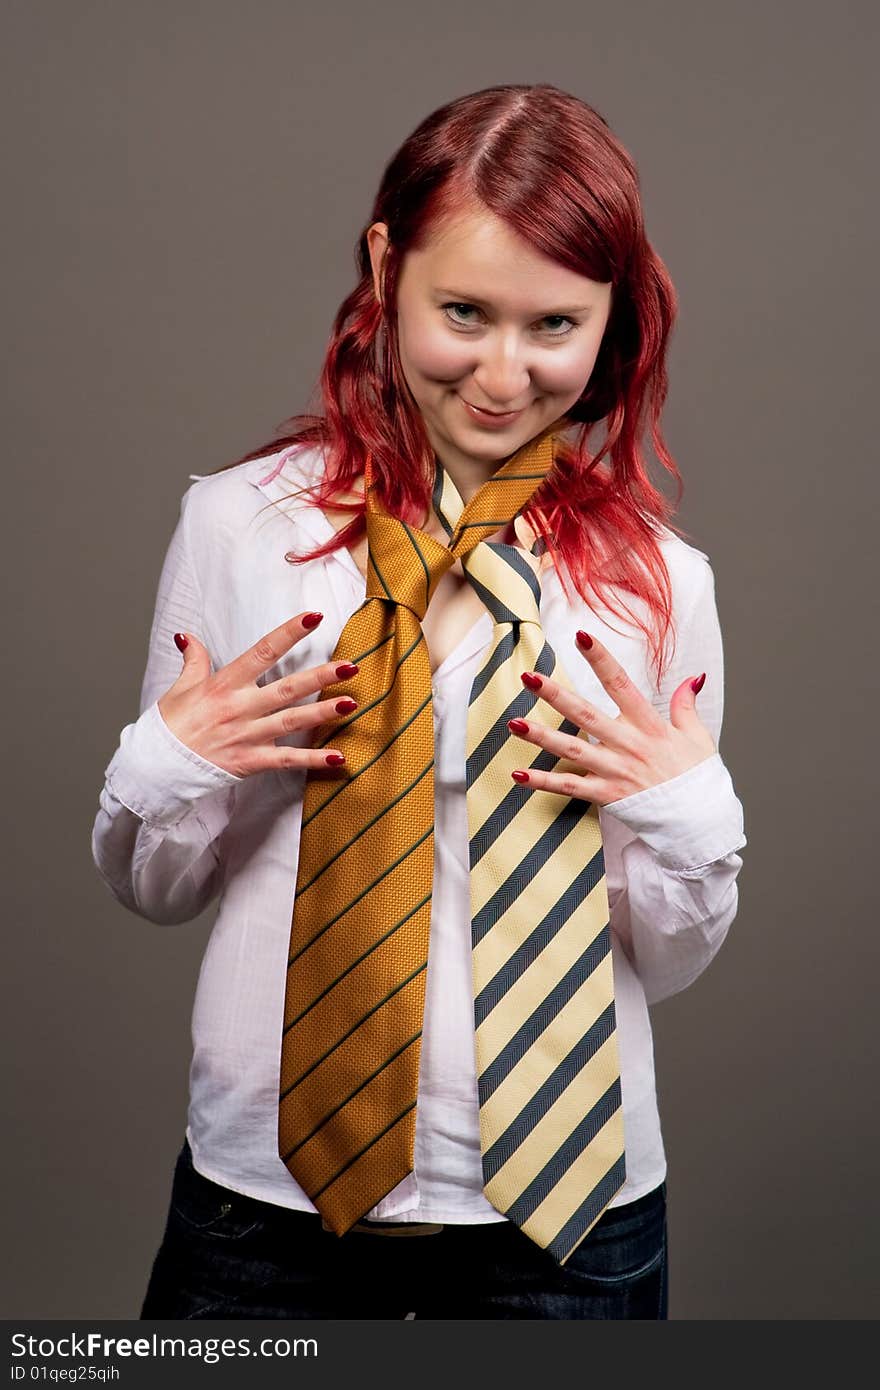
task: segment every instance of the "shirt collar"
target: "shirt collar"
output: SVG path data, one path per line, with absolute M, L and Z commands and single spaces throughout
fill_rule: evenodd
M 249 461 L 243 466 L 245 477 L 268 501 L 279 504 L 311 538 L 318 542 L 326 541 L 334 532 L 328 520 L 307 496 L 298 495 L 303 488 L 313 485 L 318 479 L 318 466 L 322 457 L 320 448 L 285 448 Z M 361 574 L 346 548 L 342 547 L 334 556 L 345 555 L 356 572 Z
M 283 449 L 247 462 L 243 467 L 246 478 L 268 501 L 281 505 L 286 514 L 295 517 L 296 523 L 314 541 L 321 543 L 330 538 L 333 528 L 317 507 L 311 505 L 307 499 L 296 495 L 297 491 L 317 480 L 317 472 L 321 459 L 320 448 L 293 450 Z M 487 646 L 491 638 L 491 615 L 486 611 L 438 668 L 438 672 L 447 675 Z M 341 564 L 362 588 L 367 583 L 347 548 L 341 547 L 326 558 Z
M 299 490 L 317 482 L 323 455 L 319 446 L 306 447 L 286 447 L 249 462 L 243 466 L 248 480 L 269 501 L 283 504 L 284 511 L 295 519 L 309 537 L 320 544 L 332 536 L 334 529 L 324 515 L 307 498 L 296 495 Z M 537 535 L 520 514 L 514 520 L 514 529 L 521 545 L 531 552 Z M 341 547 L 332 555 L 363 581 L 363 576 L 346 547 Z M 550 557 L 546 554 L 540 558 L 538 568 L 541 573 L 551 565 Z

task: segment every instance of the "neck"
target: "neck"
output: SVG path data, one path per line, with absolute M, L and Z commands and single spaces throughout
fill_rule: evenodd
M 435 457 L 452 481 L 466 506 L 480 489 L 514 457 L 525 457 L 537 449 L 540 443 L 546 436 L 555 432 L 562 426 L 556 422 L 522 445 L 518 449 L 498 460 L 480 460 L 458 453 L 448 458 L 435 449 Z
M 507 461 L 510 456 L 494 461 L 487 461 L 458 457 L 448 460 L 436 454 L 437 460 L 451 479 L 463 501 L 465 506 L 479 490 Z

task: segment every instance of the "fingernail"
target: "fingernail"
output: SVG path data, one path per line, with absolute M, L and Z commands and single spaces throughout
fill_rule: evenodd
M 588 650 L 593 644 L 593 640 L 585 631 L 579 630 L 576 633 L 576 639 L 579 645 Z
M 183 652 L 188 645 L 188 639 L 183 633 L 175 633 L 173 639 L 179 650 Z
M 302 619 L 302 623 L 305 628 L 310 630 L 317 626 L 324 616 L 319 612 L 309 612 L 304 615 Z
M 519 783 L 527 783 L 529 780 L 529 776 L 528 772 L 521 770 L 514 770 L 510 775 Z
M 333 752 L 327 754 L 325 758 L 326 765 L 334 766 L 339 766 L 345 762 L 345 756 L 340 753 Z
M 706 674 L 705 672 L 699 677 L 694 679 L 691 683 L 691 687 L 694 694 L 698 694 L 702 688 L 706 678 Z
M 543 682 L 540 677 L 531 673 L 522 673 L 521 678 L 524 684 L 534 691 L 541 690 Z
M 513 718 L 508 721 L 508 728 L 513 732 L 519 734 L 527 734 L 530 729 L 526 721 L 517 718 Z
M 336 703 L 335 708 L 337 713 L 342 714 L 350 713 L 357 708 L 357 701 L 347 697 L 341 699 Z
M 341 679 L 347 679 L 352 677 L 359 671 L 359 666 L 356 664 L 345 662 L 338 665 L 335 672 L 336 676 Z

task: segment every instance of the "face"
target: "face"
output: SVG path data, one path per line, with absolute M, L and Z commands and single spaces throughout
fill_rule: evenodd
M 493 214 L 476 207 L 437 228 L 425 248 L 406 253 L 398 283 L 398 332 L 400 356 L 407 384 L 422 414 L 433 449 L 453 476 L 476 483 L 489 477 L 514 452 L 552 424 L 564 427 L 563 417 L 581 395 L 592 373 L 611 308 L 611 286 L 573 273 L 534 250 Z M 387 224 L 375 223 L 367 232 L 377 296 L 381 297 L 381 260 L 387 245 Z

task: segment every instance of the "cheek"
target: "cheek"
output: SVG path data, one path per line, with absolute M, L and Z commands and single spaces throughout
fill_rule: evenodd
M 440 381 L 457 381 L 469 371 L 472 357 L 463 343 L 458 342 L 447 333 L 438 331 L 434 326 L 424 323 L 410 324 L 405 332 L 402 323 L 399 327 L 400 358 L 409 372 L 425 378 Z
M 574 344 L 545 358 L 535 373 L 535 378 L 543 390 L 553 394 L 578 396 L 590 378 L 598 353 L 598 346 L 592 343 L 585 346 Z

